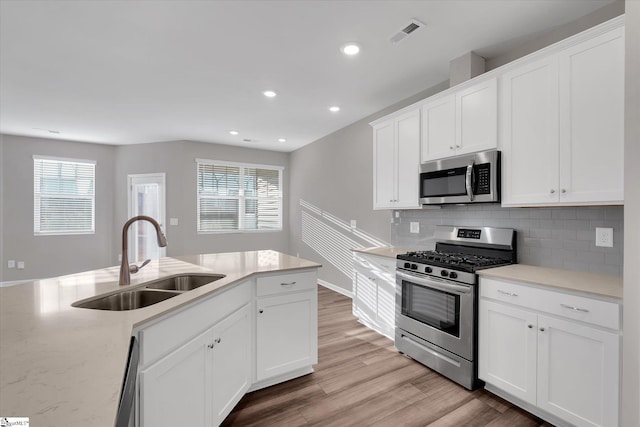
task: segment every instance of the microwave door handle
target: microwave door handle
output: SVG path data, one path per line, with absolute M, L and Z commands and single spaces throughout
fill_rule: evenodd
M 474 200 L 475 196 L 473 193 L 473 189 L 474 167 L 474 161 L 470 161 L 472 162 L 467 166 L 466 173 L 466 177 L 465 182 L 467 194 L 469 198 L 470 202 Z

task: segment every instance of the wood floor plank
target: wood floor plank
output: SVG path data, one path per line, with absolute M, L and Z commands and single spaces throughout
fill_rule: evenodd
M 398 353 L 392 341 L 359 323 L 352 313 L 352 304 L 349 298 L 320 286 L 318 290 L 318 335 L 319 363 L 314 366 L 315 373 L 247 394 L 222 424 L 226 426 L 294 427 L 298 426 L 421 427 L 429 425 L 434 427 L 461 426 L 519 427 L 552 426 L 484 390 L 469 391 L 417 362 Z

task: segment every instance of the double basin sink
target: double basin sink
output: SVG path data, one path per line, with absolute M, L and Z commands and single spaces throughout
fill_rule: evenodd
M 105 296 L 77 302 L 71 305 L 74 307 L 113 311 L 119 311 L 132 310 L 149 306 L 168 299 L 180 294 L 203 286 L 225 277 L 225 275 L 217 274 L 184 274 L 156 280 L 139 286 L 135 289 L 123 291 Z

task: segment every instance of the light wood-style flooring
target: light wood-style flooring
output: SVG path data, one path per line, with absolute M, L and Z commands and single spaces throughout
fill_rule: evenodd
M 319 362 L 314 373 L 288 382 L 247 394 L 224 422 L 224 426 L 390 426 L 456 426 L 527 427 L 550 426 L 534 416 L 483 390 L 469 391 L 420 364 L 398 353 L 392 341 L 360 324 L 352 314 L 351 299 L 320 286 L 318 290 L 319 350 Z

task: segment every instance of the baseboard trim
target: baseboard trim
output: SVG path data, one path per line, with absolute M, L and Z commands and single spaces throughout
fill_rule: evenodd
M 317 280 L 319 284 L 324 287 L 341 294 L 353 300 L 353 296 L 352 292 L 345 289 L 341 287 L 326 281 L 319 279 Z

